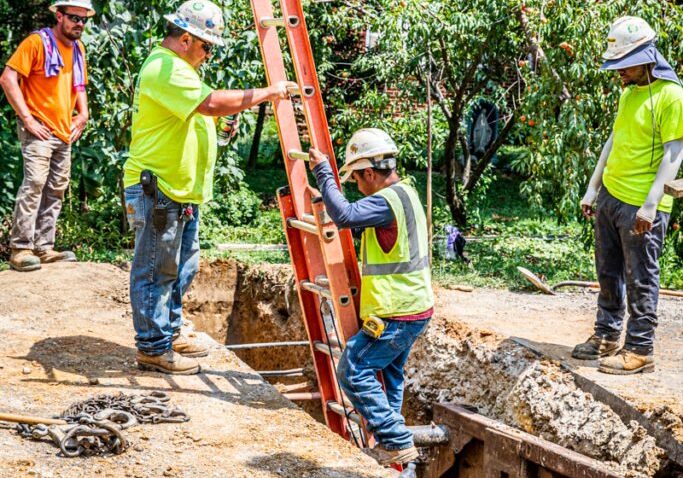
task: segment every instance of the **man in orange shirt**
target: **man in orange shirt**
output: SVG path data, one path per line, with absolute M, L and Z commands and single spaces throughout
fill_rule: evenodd
M 18 117 L 18 133 L 24 161 L 24 178 L 17 194 L 10 240 L 11 250 L 10 266 L 17 271 L 29 271 L 39 269 L 42 263 L 76 260 L 72 251 L 54 251 L 56 223 L 70 176 L 71 146 L 82 134 L 89 116 L 85 86 L 87 82 L 85 52 L 79 39 L 89 18 L 95 14 L 90 0 L 58 0 L 48 8 L 56 14 L 56 25 L 33 33 L 23 41 L 8 61 L 0 80 L 0 84 Z

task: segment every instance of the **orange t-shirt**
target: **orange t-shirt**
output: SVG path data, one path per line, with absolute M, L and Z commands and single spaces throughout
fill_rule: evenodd
M 20 87 L 27 105 L 32 115 L 47 127 L 60 139 L 66 143 L 70 142 L 72 116 L 74 111 L 77 95 L 73 86 L 73 48 L 65 45 L 57 38 L 57 44 L 63 60 L 64 65 L 57 76 L 46 78 L 44 66 L 45 60 L 44 46 L 39 34 L 31 34 L 22 42 L 6 64 L 21 75 Z M 80 41 L 82 54 L 85 62 L 85 52 Z M 84 67 L 85 79 L 87 84 L 87 69 Z

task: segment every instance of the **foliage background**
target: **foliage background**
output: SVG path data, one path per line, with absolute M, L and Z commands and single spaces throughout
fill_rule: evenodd
M 443 263 L 443 274 L 492 277 L 513 277 L 515 263 L 537 261 L 546 270 L 555 268 L 562 274 L 589 278 L 592 274 L 590 225 L 580 221 L 578 203 L 614 118 L 620 86 L 615 76 L 597 70 L 610 20 L 625 14 L 637 14 L 648 20 L 659 33 L 659 48 L 675 67 L 683 54 L 683 14 L 676 2 L 659 0 L 527 0 L 473 0 L 468 2 L 401 0 L 337 0 L 322 3 L 303 1 L 338 159 L 342 161 L 344 140 L 358 127 L 375 126 L 387 129 L 401 146 L 400 160 L 403 168 L 423 178 L 426 161 L 425 58 L 432 55 L 434 101 L 435 229 L 457 220 L 448 191 L 449 178 L 466 214 L 468 231 L 474 234 L 497 234 L 498 240 L 470 245 L 476 269 Z M 83 137 L 74 148 L 71 185 L 59 226 L 58 245 L 75 249 L 81 259 L 118 260 L 132 244 L 121 209 L 121 172 L 130 139 L 130 108 L 137 72 L 150 49 L 161 40 L 164 26 L 162 15 L 175 9 L 181 0 L 95 0 L 98 13 L 83 38 L 89 57 L 91 120 Z M 251 111 L 242 115 L 239 141 L 222 151 L 216 174 L 216 199 L 203 211 L 202 242 L 205 247 L 223 241 L 283 242 L 272 194 L 279 184 L 272 181 L 282 159 L 272 118 L 266 122 L 255 171 L 245 171 L 257 115 Z M 202 70 L 208 84 L 218 88 L 245 88 L 263 86 L 265 80 L 248 0 L 216 0 L 225 9 L 227 43 Z M 466 189 L 462 166 L 466 153 L 459 141 L 449 141 L 449 136 L 465 132 L 470 106 L 482 97 L 494 102 L 511 125 L 506 141 L 496 153 L 498 167 L 483 163 L 480 179 Z M 0 105 L 0 253 L 6 257 L 9 218 L 22 173 L 13 112 L 3 95 Z M 0 61 L 4 62 L 27 33 L 51 22 L 46 0 L 0 0 Z M 683 240 L 672 227 L 663 263 L 665 284 L 683 285 L 680 275 Z M 570 236 L 572 241 L 546 247 L 534 240 L 546 236 Z M 459 119 L 449 119 L 442 106 L 453 107 L 461 89 L 463 97 Z M 376 48 L 365 49 L 366 31 L 381 33 Z M 681 214 L 677 208 L 670 223 L 677 224 Z M 539 46 L 545 59 L 533 62 Z M 473 77 L 465 74 L 474 65 Z

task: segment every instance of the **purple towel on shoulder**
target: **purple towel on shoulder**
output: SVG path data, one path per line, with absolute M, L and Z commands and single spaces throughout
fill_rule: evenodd
M 46 27 L 34 32 L 40 36 L 43 44 L 45 56 L 45 65 L 44 63 L 45 75 L 48 78 L 57 76 L 64 65 L 62 57 L 57 45 L 57 41 L 51 28 Z M 85 90 L 85 69 L 84 58 L 78 41 L 73 41 L 73 77 L 74 91 L 80 92 Z

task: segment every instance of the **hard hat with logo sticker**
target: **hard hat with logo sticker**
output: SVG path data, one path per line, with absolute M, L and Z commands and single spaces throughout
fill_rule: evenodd
M 224 46 L 222 35 L 224 28 L 224 21 L 222 11 L 218 6 L 207 0 L 190 0 L 183 3 L 174 14 L 164 15 L 165 19 L 204 41 L 220 46 Z
M 602 56 L 604 60 L 613 60 L 622 58 L 640 46 L 654 41 L 657 35 L 647 22 L 641 18 L 630 16 L 625 16 L 617 19 L 612 25 L 608 37 L 608 45 L 607 49 Z
M 392 138 L 383 130 L 376 128 L 364 128 L 355 132 L 347 144 L 345 162 L 339 172 L 343 175 L 340 182 L 345 182 L 349 180 L 351 175 L 354 170 L 361 170 L 367 168 L 390 169 L 394 169 L 396 165 L 395 155 L 398 153 L 398 149 Z

